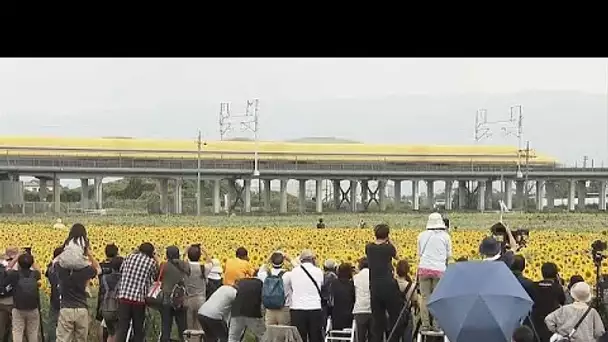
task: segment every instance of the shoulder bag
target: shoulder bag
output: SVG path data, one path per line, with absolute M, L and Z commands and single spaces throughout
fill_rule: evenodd
M 589 306 L 581 317 L 574 326 L 570 332 L 567 336 L 563 336 L 557 333 L 555 333 L 551 336 L 550 341 L 551 342 L 568 342 L 570 341 L 577 330 L 589 313 L 593 307 Z
M 158 280 L 153 283 L 148 292 L 145 298 L 145 301 L 148 306 L 155 308 L 157 308 L 161 306 L 163 302 L 163 297 L 161 289 L 162 281 L 164 270 L 166 263 L 161 265 Z
M 314 285 L 317 291 L 320 298 L 321 303 L 322 307 L 327 306 L 328 302 L 327 304 L 326 301 L 323 300 L 323 297 L 321 293 L 321 290 L 318 284 L 311 275 L 306 269 L 303 265 L 299 265 Z

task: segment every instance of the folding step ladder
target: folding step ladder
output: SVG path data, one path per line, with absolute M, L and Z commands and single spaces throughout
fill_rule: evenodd
M 427 331 L 422 331 L 424 332 L 418 332 L 417 339 L 415 341 L 420 342 L 441 341 L 442 340 L 445 342 L 449 342 L 448 338 L 447 337 L 443 332 Z
M 334 341 L 339 342 L 355 342 L 356 326 L 354 320 L 351 328 L 347 328 L 342 330 L 331 330 L 331 323 L 328 319 L 327 331 L 325 337 L 325 342 L 330 342 Z

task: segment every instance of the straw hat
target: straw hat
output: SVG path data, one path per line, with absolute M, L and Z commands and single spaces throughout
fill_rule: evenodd
M 433 213 L 429 215 L 427 222 L 426 229 L 445 229 L 447 228 L 444 221 L 443 222 L 443 217 L 438 213 Z
M 580 302 L 587 303 L 591 301 L 591 289 L 589 285 L 584 282 L 580 282 L 573 285 L 570 291 L 570 293 L 572 297 L 576 302 Z

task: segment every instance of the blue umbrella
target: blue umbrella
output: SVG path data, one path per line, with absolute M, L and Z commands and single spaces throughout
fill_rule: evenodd
M 521 319 L 527 315 L 531 309 L 533 302 L 504 262 L 498 261 L 479 261 L 453 263 L 449 266 L 430 297 L 428 304 L 429 310 L 451 342 L 510 342 L 513 331 L 519 326 Z

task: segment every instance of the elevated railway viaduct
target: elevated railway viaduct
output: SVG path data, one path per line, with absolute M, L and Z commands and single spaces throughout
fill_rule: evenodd
M 468 194 L 474 191 L 478 209 L 482 211 L 492 208 L 491 194 L 494 182 L 501 181 L 505 190 L 505 204 L 509 209 L 523 206 L 526 184 L 535 184 L 537 210 L 544 210 L 543 198 L 547 198 L 547 208 L 552 208 L 555 195 L 555 180 L 568 180 L 570 185 L 568 206 L 575 211 L 578 197 L 578 206 L 584 206 L 586 181 L 600 181 L 599 207 L 604 211 L 606 207 L 606 184 L 608 169 L 581 169 L 560 167 L 555 159 L 538 153 L 534 150 L 520 151 L 515 147 L 493 146 L 431 146 L 409 145 L 374 145 L 354 143 L 312 143 L 225 141 L 207 142 L 199 152 L 195 141 L 110 138 L 86 139 L 72 138 L 0 137 L 0 177 L 4 178 L 4 191 L 0 191 L 0 204 L 21 202 L 19 176 L 33 176 L 40 180 L 41 198 L 46 198 L 46 183 L 53 182 L 53 209 L 60 211 L 59 179 L 81 179 L 83 195 L 82 206 L 101 208 L 103 202 L 102 179 L 106 177 L 142 177 L 159 179 L 161 211 L 182 213 L 182 184 L 185 179 L 197 179 L 199 172 L 202 179 L 213 183 L 212 212 L 221 212 L 220 182 L 227 181 L 234 187 L 231 207 L 246 213 L 251 211 L 251 179 L 259 178 L 263 183 L 262 194 L 265 210 L 272 211 L 270 197 L 270 186 L 273 179 L 280 182 L 280 200 L 278 212 L 287 213 L 287 185 L 290 180 L 298 182 L 299 212 L 305 211 L 307 181 L 315 182 L 315 210 L 320 214 L 323 210 L 322 181 L 332 180 L 335 209 L 366 210 L 374 202 L 382 212 L 387 208 L 387 183 L 392 182 L 394 194 L 392 201 L 400 203 L 403 181 L 410 181 L 413 195 L 412 206 L 414 210 L 435 205 L 435 186 L 436 182 L 445 182 L 446 210 L 467 208 Z M 168 184 L 175 181 L 174 209 L 170 211 L 168 197 Z M 427 194 L 425 203 L 420 203 L 420 182 L 426 182 Z M 94 186 L 94 199 L 87 199 L 90 185 Z M 258 175 L 255 171 L 254 151 L 258 152 Z M 235 186 L 238 180 L 243 186 Z

